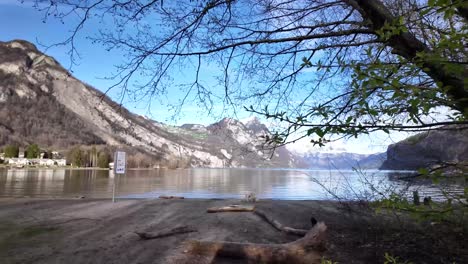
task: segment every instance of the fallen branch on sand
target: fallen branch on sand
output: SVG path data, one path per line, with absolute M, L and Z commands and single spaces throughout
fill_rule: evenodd
M 301 229 L 297 229 L 290 227 L 285 226 L 281 224 L 281 223 L 265 214 L 264 212 L 257 209 L 257 210 L 254 211 L 255 214 L 259 216 L 270 224 L 275 228 L 280 231 L 291 234 L 302 236 L 306 235 L 309 231 L 307 230 Z
M 227 212 L 252 212 L 260 217 L 270 224 L 276 229 L 283 232 L 300 236 L 304 236 L 308 231 L 303 229 L 297 229 L 283 225 L 278 221 L 270 217 L 264 212 L 257 209 L 253 206 L 247 205 L 248 206 L 234 205 L 228 205 L 230 206 L 208 208 L 207 211 L 208 213 Z M 316 221 L 313 217 L 312 226 L 316 224 Z
M 216 207 L 208 208 L 207 211 L 208 213 L 227 212 L 251 212 L 255 210 L 255 206 L 247 205 L 229 205 L 227 206 L 220 207 Z
M 184 197 L 180 196 L 168 196 L 162 195 L 158 197 L 161 199 L 184 199 Z
M 187 226 L 180 226 L 182 227 L 177 227 L 167 231 L 155 233 L 138 232 L 134 232 L 142 239 L 145 240 L 161 238 L 179 234 L 181 234 L 193 232 L 197 232 L 197 230 L 189 227 Z
M 245 259 L 250 263 L 303 263 L 321 263 L 322 255 L 325 250 L 324 242 L 326 233 L 326 225 L 322 222 L 316 224 L 313 228 L 306 233 L 304 237 L 290 243 L 278 244 L 260 244 L 217 241 L 212 242 L 208 241 L 189 241 L 187 253 L 194 255 L 206 255 L 216 257 L 224 257 Z

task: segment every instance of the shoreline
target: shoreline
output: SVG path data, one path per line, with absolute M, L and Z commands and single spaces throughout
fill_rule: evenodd
M 126 168 L 126 170 L 136 171 L 141 170 L 179 170 L 202 169 L 207 169 L 220 170 L 224 169 L 235 170 L 279 170 L 302 171 L 332 171 L 351 172 L 355 172 L 354 168 L 340 169 L 331 169 L 309 168 L 281 168 L 271 167 L 273 168 L 265 167 L 252 168 L 248 167 L 234 167 L 230 168 L 226 167 L 201 167 L 179 168 L 156 167 L 154 168 Z M 55 166 L 47 167 L 48 166 L 38 167 L 34 166 L 18 168 L 5 164 L 0 164 L 0 169 L 24 170 L 47 169 L 58 169 L 81 170 L 113 170 L 110 168 L 88 167 Z M 382 172 L 405 173 L 415 173 L 418 171 L 412 170 L 389 170 L 387 169 L 383 170 L 375 168 L 373 169 L 363 169 L 358 171 L 367 172 Z
M 26 166 L 26 167 L 19 168 L 6 165 L 4 166 L 0 166 L 0 168 L 3 168 L 11 170 L 54 170 L 58 169 L 77 170 L 110 170 L 109 168 L 105 168 L 89 167 L 76 167 L 62 166 L 42 167 L 37 167 L 33 166 L 29 167 Z
M 127 263 L 131 262 L 150 263 L 168 263 L 169 259 L 185 256 L 183 246 L 186 240 L 223 241 L 258 243 L 286 243 L 296 240 L 297 236 L 286 234 L 275 229 L 268 223 L 251 212 L 229 213 L 206 213 L 207 208 L 237 204 L 246 204 L 238 199 L 199 199 L 193 198 L 176 200 L 154 199 L 120 199 L 113 203 L 108 199 L 32 198 L 0 198 L 0 258 L 9 263 Z M 385 253 L 416 263 L 424 262 L 433 263 L 443 259 L 452 262 L 462 263 L 467 250 L 460 239 L 466 239 L 463 232 L 450 232 L 442 225 L 417 224 L 412 221 L 400 223 L 389 215 L 379 215 L 359 203 L 342 203 L 335 201 L 299 200 L 260 200 L 253 205 L 286 226 L 302 229 L 311 229 L 311 216 L 328 225 L 327 250 L 324 258 L 340 263 L 349 263 L 350 258 L 355 263 L 383 263 Z M 141 240 L 134 232 L 155 232 L 172 229 L 178 226 L 189 226 L 195 228 L 197 232 L 172 236 L 163 239 Z M 452 243 L 432 243 L 434 238 L 451 238 Z M 218 263 L 240 263 L 227 259 L 220 259 Z M 432 256 L 416 253 L 420 251 L 433 252 Z

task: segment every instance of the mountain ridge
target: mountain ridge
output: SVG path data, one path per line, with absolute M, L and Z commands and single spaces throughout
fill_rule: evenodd
M 0 106 L 1 110 L 0 127 L 4 132 L 0 138 L 1 146 L 9 143 L 24 144 L 33 142 L 48 145 L 56 145 L 63 147 L 75 144 L 105 144 L 117 147 L 129 146 L 161 160 L 183 160 L 186 166 L 197 167 L 273 167 L 295 166 L 288 160 L 271 158 L 266 152 L 257 136 L 240 122 L 232 119 L 224 119 L 203 129 L 199 124 L 194 131 L 194 126 L 169 126 L 132 113 L 109 98 L 98 90 L 76 79 L 54 59 L 42 53 L 31 43 L 20 39 L 7 42 L 0 42 Z M 216 129 L 216 125 L 225 122 L 220 131 Z
M 23 145 L 33 143 L 64 148 L 74 145 L 109 145 L 115 148 L 124 148 L 153 157 L 156 163 L 163 164 L 175 160 L 180 167 L 270 167 L 330 169 L 347 169 L 355 167 L 379 168 L 383 154 L 365 155 L 344 152 L 336 153 L 326 153 L 314 152 L 301 155 L 291 152 L 284 145 L 273 150 L 270 145 L 265 145 L 264 136 L 270 134 L 268 127 L 255 117 L 242 120 L 227 118 L 206 126 L 198 124 L 184 124 L 180 126 L 172 126 L 132 113 L 95 88 L 77 79 L 65 69 L 53 58 L 39 51 L 33 44 L 23 40 L 14 40 L 0 43 L 0 146 L 11 143 Z

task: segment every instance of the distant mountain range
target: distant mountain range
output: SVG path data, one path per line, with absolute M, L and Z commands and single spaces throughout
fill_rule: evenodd
M 369 154 L 360 154 L 344 152 L 338 152 L 334 153 L 326 152 L 314 152 L 306 154 L 301 157 L 301 162 L 300 167 L 319 169 L 350 169 L 354 168 L 359 169 L 378 169 L 386 159 L 386 153 L 380 153 L 368 155 Z
M 176 160 L 183 167 L 290 167 L 322 169 L 378 168 L 383 164 L 386 169 L 401 168 L 397 166 L 400 147 L 391 146 L 388 151 L 393 155 L 386 161 L 386 153 L 366 155 L 342 152 L 334 153 L 313 152 L 301 155 L 291 152 L 285 147 L 279 147 L 273 152 L 264 146 L 261 136 L 269 134 L 268 128 L 257 119 L 253 118 L 243 122 L 229 118 L 225 118 L 218 122 L 207 126 L 196 124 L 186 124 L 179 127 L 167 125 L 130 112 L 96 89 L 75 78 L 54 59 L 42 53 L 32 44 L 22 39 L 6 42 L 0 42 L 0 146 L 13 143 L 25 146 L 31 143 L 61 149 L 66 149 L 74 145 L 103 145 L 126 149 L 131 153 L 140 153 L 152 157 L 155 163 L 163 164 Z

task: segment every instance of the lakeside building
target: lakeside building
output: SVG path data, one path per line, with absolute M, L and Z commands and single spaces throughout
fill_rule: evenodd
M 33 165 L 40 166 L 66 166 L 66 160 L 64 159 L 37 159 L 17 158 L 8 158 L 7 161 L 8 164 L 14 166 L 35 166 Z
M 7 160 L 7 164 L 15 166 L 25 166 L 32 165 L 30 161 L 28 159 L 24 158 L 8 158 Z

